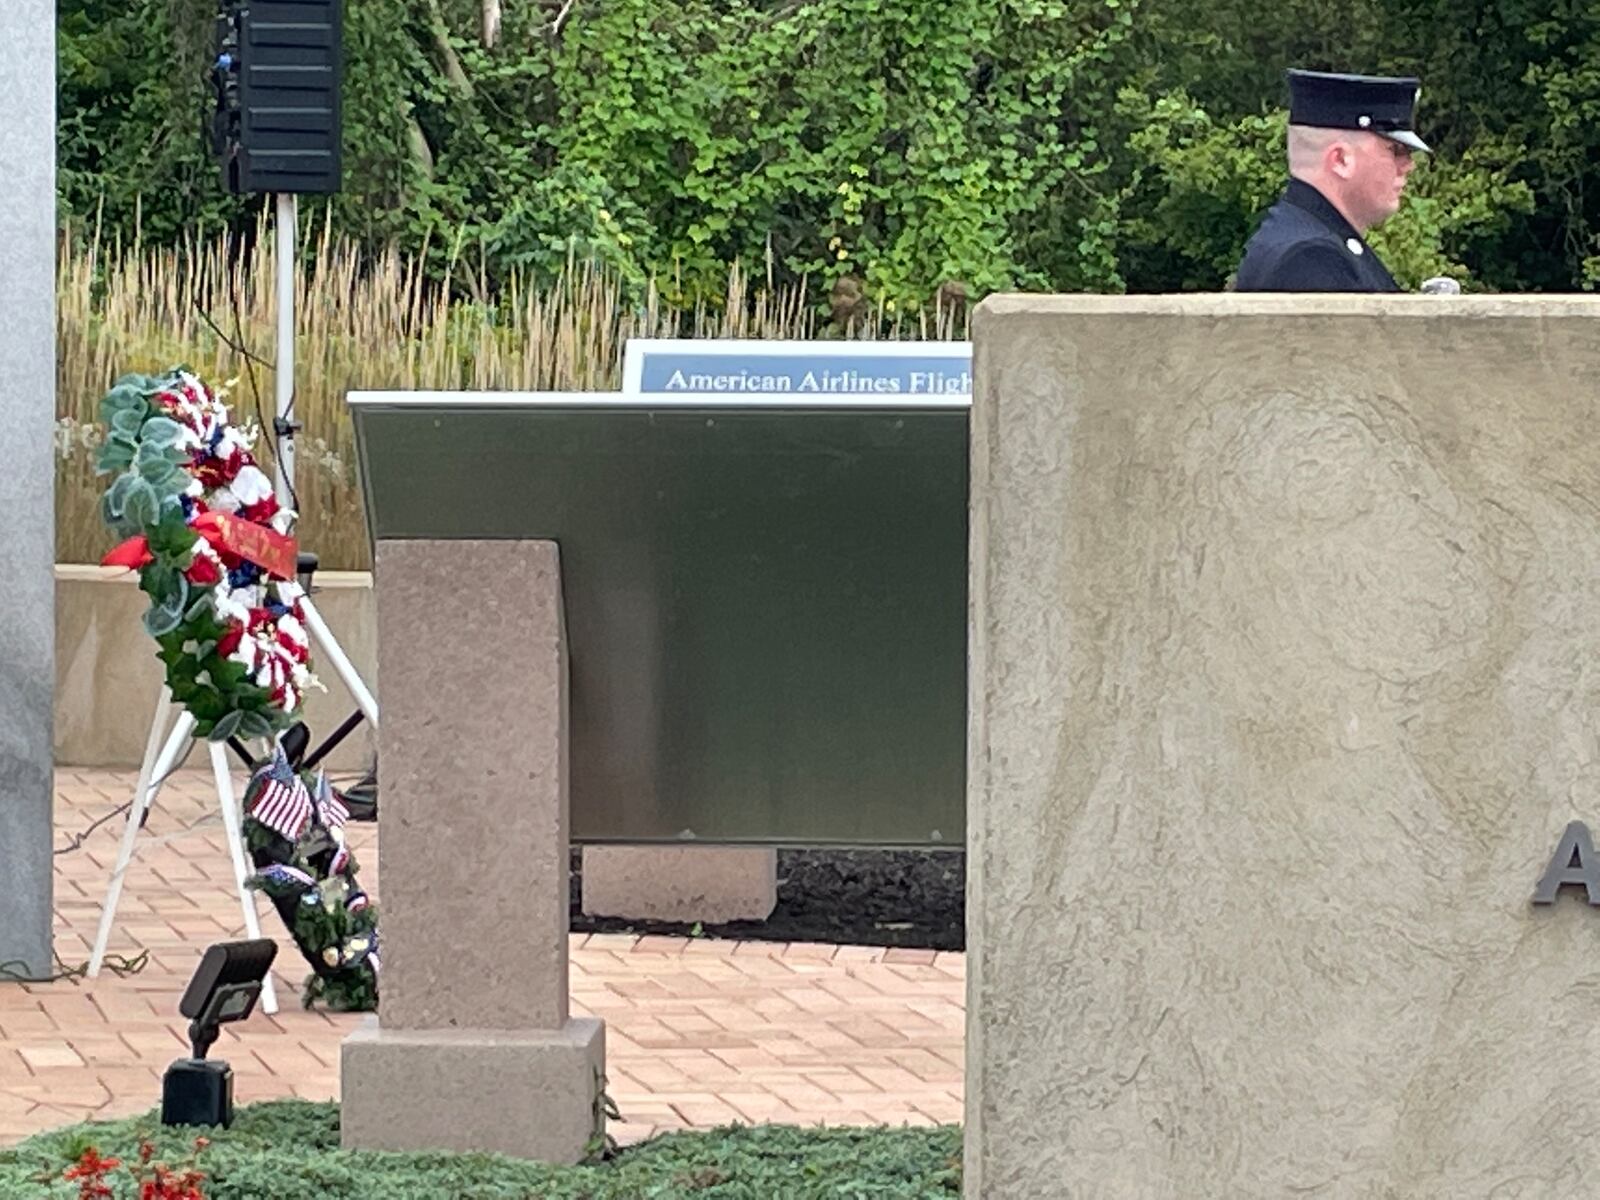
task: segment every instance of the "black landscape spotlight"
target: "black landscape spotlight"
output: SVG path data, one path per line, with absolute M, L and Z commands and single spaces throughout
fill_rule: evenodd
M 191 1019 L 189 1034 L 194 1056 L 174 1061 L 163 1080 L 162 1123 L 168 1125 L 230 1126 L 233 1118 L 233 1074 L 227 1062 L 206 1059 L 206 1053 L 219 1036 L 221 1024 L 243 1020 L 251 1014 L 277 951 L 276 942 L 266 938 L 214 944 L 207 949 L 179 1004 L 180 1014 Z

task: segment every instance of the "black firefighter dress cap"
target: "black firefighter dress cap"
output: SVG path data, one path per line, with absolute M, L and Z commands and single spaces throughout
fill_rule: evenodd
M 1418 151 L 1430 152 L 1430 148 L 1413 130 L 1415 106 L 1421 93 L 1417 77 L 1384 77 L 1289 70 L 1290 124 L 1339 129 L 1367 130 Z

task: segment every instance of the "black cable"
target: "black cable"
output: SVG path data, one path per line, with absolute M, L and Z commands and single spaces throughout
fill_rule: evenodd
M 80 849 L 90 835 L 103 825 L 121 815 L 129 812 L 135 801 L 131 800 L 119 806 L 93 822 L 79 833 L 73 836 L 67 845 L 53 851 L 53 856 L 60 856 Z M 192 739 L 178 760 L 158 779 L 152 780 L 148 790 L 152 790 L 164 785 L 167 780 L 185 765 L 194 746 Z
M 220 328 L 203 306 L 196 301 L 193 308 L 224 345 L 244 359 L 246 376 L 259 426 L 271 442 L 277 462 L 282 463 L 282 444 L 275 422 L 267 422 L 253 368 L 254 363 L 276 371 L 276 365 L 257 356 L 243 344 L 242 315 L 238 290 L 233 289 L 230 299 L 236 336 L 231 337 Z M 284 472 L 290 495 L 290 507 L 298 514 L 299 500 L 293 480 Z M 294 397 L 291 392 L 290 406 L 284 418 L 288 422 L 292 417 Z
M 249 361 L 257 363 L 266 368 L 272 369 L 274 364 L 262 359 L 227 335 L 214 321 L 208 312 L 196 300 L 195 305 L 197 313 L 223 343 Z M 259 397 L 257 397 L 257 406 L 259 415 Z
M 27 965 L 19 958 L 0 963 L 0 978 L 14 982 L 42 984 L 87 977 L 89 963 L 85 961 L 69 968 L 57 954 L 53 954 L 54 963 L 58 969 L 56 973 L 44 978 L 36 978 L 23 973 Z M 150 951 L 145 949 L 131 959 L 119 955 L 107 954 L 102 963 L 115 975 L 123 977 L 139 973 L 148 965 Z

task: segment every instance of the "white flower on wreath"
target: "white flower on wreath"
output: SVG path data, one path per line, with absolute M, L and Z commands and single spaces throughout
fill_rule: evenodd
M 278 629 L 298 646 L 309 646 L 308 634 L 299 620 L 291 613 L 286 613 L 278 620 Z
M 230 489 L 241 506 L 248 506 L 261 502 L 274 494 L 273 485 L 266 475 L 255 464 L 242 467 L 230 485 Z
M 233 653 L 229 655 L 229 661 L 238 663 L 244 667 L 247 672 L 255 669 L 259 648 L 257 640 L 250 636 L 244 636 Z
M 249 452 L 252 448 L 253 440 L 237 427 L 227 426 L 223 432 L 214 451 L 215 456 L 224 460 L 229 459 L 235 450 L 242 452 Z
M 226 577 L 226 570 L 222 568 L 221 559 L 207 539 L 202 537 L 196 539 L 193 545 L 185 567 L 192 566 L 197 559 L 206 558 L 217 564 L 219 569 Z M 217 586 L 225 586 L 225 583 Z
M 225 580 L 213 589 L 213 605 L 220 618 L 248 626 L 250 617 L 250 610 L 254 605 L 256 587 L 248 587 L 233 589 Z

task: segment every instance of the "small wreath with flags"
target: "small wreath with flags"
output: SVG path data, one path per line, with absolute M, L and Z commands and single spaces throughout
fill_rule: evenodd
M 309 1009 L 319 1000 L 339 1011 L 371 1011 L 377 1008 L 380 964 L 376 908 L 356 881 L 357 863 L 346 842 L 345 829 L 351 810 L 323 773 L 296 773 L 280 741 L 271 758 L 257 769 L 245 791 L 243 835 L 258 872 L 248 883 L 269 897 L 312 970 L 304 985 L 302 1003 Z
M 98 473 L 116 476 L 102 500 L 102 517 L 124 540 L 102 562 L 139 570 L 141 589 L 151 597 L 143 625 L 156 641 L 173 698 L 195 718 L 197 735 L 221 741 L 230 737 L 267 738 L 293 724 L 307 688 L 322 686 L 311 672 L 292 528 L 295 513 L 278 505 L 271 483 L 250 454 L 252 438 L 231 423 L 224 398 L 181 366 L 159 377 L 124 375 L 100 402 L 100 414 L 107 433 L 97 464 Z

